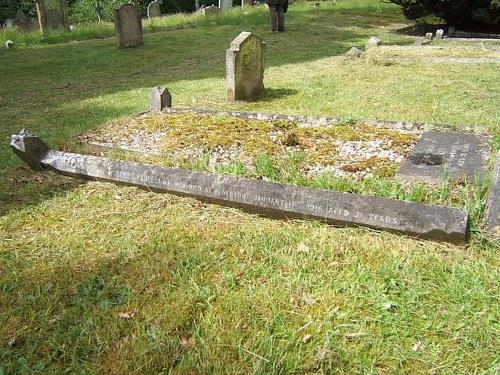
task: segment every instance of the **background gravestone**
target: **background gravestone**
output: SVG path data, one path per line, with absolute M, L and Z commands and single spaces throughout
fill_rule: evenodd
M 19 28 L 22 29 L 26 29 L 31 28 L 31 21 L 25 14 L 22 9 L 18 9 L 15 16 L 13 20 L 13 24 Z
M 487 205 L 486 216 L 486 230 L 494 237 L 500 240 L 500 155 L 499 153 L 496 159 L 495 167 L 493 172 L 492 179 L 491 190 Z
M 152 89 L 149 100 L 150 104 L 150 108 L 151 112 L 161 112 L 165 108 L 172 108 L 172 97 L 168 89 L 164 86 L 157 86 Z
M 223 11 L 228 9 L 232 8 L 233 4 L 233 1 L 231 0 L 219 0 L 219 8 L 223 10 Z
M 139 11 L 133 4 L 125 4 L 114 10 L 114 21 L 117 39 L 118 48 L 133 47 L 140 46 L 143 42 L 143 34 L 141 16 Z
M 404 162 L 398 172 L 398 177 L 408 180 L 413 180 L 433 183 L 437 183 L 443 178 L 448 177 L 454 180 L 462 178 L 472 178 L 476 175 L 481 178 L 486 174 L 489 159 L 491 151 L 488 137 L 474 134 L 430 131 L 424 134 L 411 152 L 408 159 Z
M 157 1 L 153 1 L 148 5 L 147 12 L 148 18 L 161 17 L 160 3 Z
M 262 39 L 249 32 L 241 32 L 239 36 L 232 41 L 230 47 L 227 51 L 226 56 L 227 88 L 227 93 L 228 99 L 232 101 L 241 100 L 251 100 L 256 98 L 264 92 L 264 86 L 263 82 L 264 72 L 265 48 L 265 44 Z
M 53 30 L 69 30 L 69 22 L 66 10 L 65 0 L 36 0 L 38 19 L 40 31 Z

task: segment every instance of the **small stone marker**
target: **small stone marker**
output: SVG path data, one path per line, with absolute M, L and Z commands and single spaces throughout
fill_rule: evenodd
M 232 8 L 233 4 L 233 0 L 219 0 L 219 8 L 223 11 L 227 10 Z
M 36 2 L 39 26 L 41 32 L 48 30 L 69 30 L 69 22 L 66 10 L 65 4 L 65 0 L 35 0 Z
M 366 45 L 366 50 L 370 49 L 371 48 L 379 47 L 382 43 L 380 39 L 377 37 L 371 37 L 368 41 Z
M 153 112 L 161 112 L 165 108 L 172 108 L 172 97 L 168 89 L 164 86 L 157 86 L 152 89 L 149 100 L 150 104 L 150 110 Z
M 432 41 L 433 39 L 433 33 L 429 32 L 430 33 L 426 33 L 425 38 L 427 40 Z
M 443 39 L 444 34 L 444 30 L 442 29 L 438 29 L 436 32 L 436 39 Z
M 415 40 L 415 45 L 418 46 L 422 46 L 424 39 L 423 37 L 416 37 Z
M 48 169 L 58 173 L 80 178 L 110 181 L 183 196 L 189 196 L 212 203 L 239 208 L 255 213 L 278 218 L 314 219 L 338 226 L 363 226 L 416 236 L 422 238 L 460 243 L 466 241 L 468 226 L 468 214 L 460 209 L 345 193 L 240 178 L 224 175 L 197 172 L 123 161 L 112 160 L 105 158 L 50 150 L 48 146 L 38 138 L 23 131 L 19 135 L 13 135 L 10 144 L 14 152 L 34 169 Z
M 160 2 L 158 1 L 153 1 L 148 5 L 147 9 L 147 13 L 148 19 L 154 18 L 157 17 L 161 17 Z
M 114 10 L 114 22 L 116 33 L 118 48 L 135 47 L 143 44 L 143 35 L 141 15 L 138 9 L 133 4 L 125 4 Z
M 363 51 L 362 50 L 355 47 L 352 47 L 346 54 L 347 57 L 352 58 L 359 58 L 363 55 Z
M 261 95 L 264 91 L 264 86 L 263 82 L 264 74 L 265 44 L 262 39 L 251 33 L 243 31 L 231 43 L 229 48 L 226 53 L 227 91 L 227 96 L 230 101 L 255 99 Z
M 492 177 L 491 190 L 489 198 L 487 203 L 486 210 L 486 218 L 485 222 L 486 226 L 486 231 L 490 234 L 495 238 L 500 240 L 500 154 L 497 155 L 495 166 Z
M 486 173 L 491 150 L 490 149 L 488 137 L 474 134 L 430 131 L 424 134 L 411 152 L 408 159 L 404 162 L 398 172 L 398 177 L 408 180 L 412 180 L 431 183 L 437 183 L 443 178 L 449 177 L 454 180 L 462 178 L 472 178 L 477 175 L 480 178 L 484 177 Z

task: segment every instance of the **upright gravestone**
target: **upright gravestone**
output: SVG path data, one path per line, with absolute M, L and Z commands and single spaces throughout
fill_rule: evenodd
M 53 30 L 69 30 L 69 22 L 66 10 L 65 0 L 36 0 L 38 19 L 40 31 Z
M 430 32 L 425 34 L 425 39 L 431 41 L 433 40 L 433 33 Z
M 161 112 L 165 108 L 172 108 L 172 97 L 168 89 L 164 86 L 158 86 L 153 88 L 150 94 L 150 108 L 151 112 Z
M 377 37 L 371 37 L 368 41 L 366 45 L 366 50 L 370 49 L 371 48 L 379 47 L 382 43 L 380 39 Z
M 444 30 L 442 29 L 438 29 L 436 32 L 436 39 L 443 39 L 444 34 Z
M 233 4 L 233 0 L 219 0 L 219 8 L 223 11 L 228 10 L 228 9 L 232 8 Z
M 114 10 L 114 21 L 117 39 L 118 48 L 135 47 L 143 44 L 143 34 L 141 16 L 139 11 L 133 4 L 125 4 Z
M 256 98 L 264 92 L 263 76 L 264 78 L 265 44 L 260 38 L 250 32 L 241 32 L 231 43 L 226 55 L 227 89 L 227 93 L 228 99 L 232 101 L 241 100 L 251 100 Z
M 487 171 L 488 161 L 491 153 L 488 137 L 474 134 L 430 131 L 424 134 L 411 152 L 408 159 L 404 162 L 398 172 L 398 177 L 406 180 L 410 180 L 433 183 L 437 183 L 443 178 L 450 178 L 453 180 L 464 178 L 471 179 L 476 176 L 480 178 L 484 177 Z
M 160 5 L 159 1 L 153 1 L 148 5 L 147 12 L 148 18 L 151 19 L 149 18 L 161 17 L 161 14 Z
M 486 220 L 486 231 L 491 234 L 495 238 L 500 240 L 500 154 L 498 154 L 496 160 L 495 166 L 492 177 L 491 192 L 487 203 Z

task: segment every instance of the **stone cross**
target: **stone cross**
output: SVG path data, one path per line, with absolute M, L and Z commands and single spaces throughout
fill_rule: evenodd
M 51 150 L 42 140 L 22 130 L 19 134 L 12 136 L 10 144 L 14 152 L 32 168 L 38 170 L 51 170 L 57 173 L 79 178 L 109 181 L 121 184 L 136 186 L 153 191 L 193 197 L 211 203 L 240 208 L 247 211 L 275 218 L 294 219 L 313 219 L 339 226 L 364 226 L 428 239 L 458 243 L 466 241 L 469 221 L 467 212 L 460 209 L 434 205 L 407 202 L 398 200 L 323 190 L 215 174 L 205 173 L 138 163 L 114 160 L 100 157 Z
M 43 32 L 47 30 L 69 30 L 69 22 L 66 10 L 65 0 L 35 0 L 36 2 L 39 26 L 40 31 Z
M 138 9 L 132 4 L 125 4 L 114 10 L 114 22 L 117 40 L 118 48 L 135 47 L 143 44 L 143 35 L 141 15 Z
M 381 40 L 377 37 L 371 37 L 368 41 L 365 48 L 367 50 L 371 48 L 378 47 L 382 44 Z
M 161 17 L 160 3 L 157 1 L 153 1 L 148 5 L 147 10 L 147 15 L 149 19 L 151 19 L 150 18 Z
M 164 86 L 158 86 L 153 88 L 150 94 L 150 100 L 149 98 L 150 106 L 150 110 L 153 112 L 161 112 L 165 108 L 172 108 L 172 97 L 168 89 Z
M 229 101 L 244 100 L 253 100 L 260 96 L 264 91 L 264 87 L 263 80 L 264 76 L 265 50 L 265 44 L 262 39 L 250 32 L 243 31 L 231 43 L 229 48 L 226 53 L 227 94 Z

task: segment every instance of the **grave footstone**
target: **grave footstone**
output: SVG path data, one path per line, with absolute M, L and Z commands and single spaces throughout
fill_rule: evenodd
M 366 50 L 370 49 L 371 48 L 379 47 L 382 43 L 380 39 L 377 37 L 371 37 L 368 41 L 366 45 Z
M 211 174 L 115 160 L 99 157 L 62 152 L 52 150 L 40 139 L 23 131 L 19 134 L 12 136 L 10 144 L 14 152 L 34 169 L 48 169 L 58 173 L 80 178 L 102 180 L 144 188 L 152 191 L 163 192 L 192 197 L 209 202 L 238 208 L 276 218 L 289 218 L 314 219 L 338 226 L 363 226 L 435 240 L 459 243 L 466 241 L 468 226 L 468 214 L 460 209 L 345 193 L 246 179 L 224 175 Z
M 118 48 L 135 47 L 143 44 L 143 35 L 141 15 L 138 9 L 132 4 L 125 4 L 114 10 L 114 22 L 117 40 Z
M 150 110 L 153 112 L 161 112 L 165 108 L 172 108 L 172 97 L 168 89 L 164 86 L 158 86 L 153 88 L 150 94 Z
M 160 5 L 159 1 L 153 1 L 148 5 L 147 12 L 148 18 L 151 19 L 149 18 L 161 17 L 161 14 Z
M 496 161 L 492 177 L 491 188 L 490 194 L 486 205 L 486 231 L 495 238 L 500 240 L 500 154 L 497 154 Z
M 444 30 L 442 29 L 438 29 L 436 32 L 436 39 L 443 39 L 444 34 Z
M 264 91 L 264 86 L 263 82 L 264 74 L 265 44 L 262 39 L 250 32 L 243 31 L 231 43 L 226 55 L 227 91 L 228 99 L 232 101 L 241 100 L 253 100 L 260 96 Z
M 424 134 L 411 152 L 408 158 L 402 165 L 398 172 L 398 177 L 405 180 L 426 182 L 431 183 L 437 183 L 444 178 L 448 178 L 455 180 L 463 178 L 470 179 L 476 177 L 483 178 L 487 170 L 488 162 L 491 152 L 489 144 L 489 138 L 483 135 L 460 133 L 431 131 Z
M 66 10 L 65 0 L 36 0 L 39 27 L 42 32 L 49 30 L 69 30 L 69 22 Z

